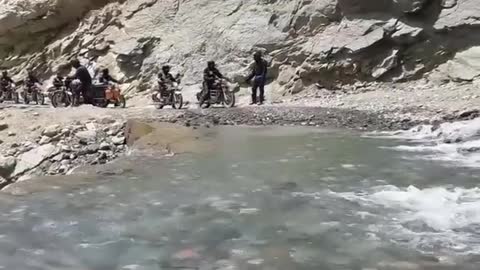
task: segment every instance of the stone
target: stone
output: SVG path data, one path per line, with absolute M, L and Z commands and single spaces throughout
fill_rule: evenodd
M 96 140 L 97 132 L 94 130 L 87 130 L 85 131 L 80 131 L 75 134 L 76 137 L 87 142 L 91 142 Z
M 60 126 L 58 125 L 52 125 L 47 127 L 43 130 L 42 135 L 43 135 L 50 138 L 56 136 L 61 130 Z
M 14 170 L 17 162 L 16 163 L 16 159 L 13 157 L 4 157 L 0 156 L 0 177 L 2 178 L 9 179 L 10 176 Z
M 0 123 L 0 131 L 2 131 L 8 129 L 9 125 L 5 123 Z
M 10 131 L 6 134 L 10 137 L 16 136 L 16 133 L 11 131 Z
M 111 118 L 113 117 L 107 116 L 102 118 L 99 121 L 100 124 L 102 124 L 106 125 L 115 123 L 115 119 Z
M 33 115 L 34 116 L 39 116 L 40 114 L 38 112 L 34 112 Z
M 17 164 L 13 173 L 12 176 L 17 176 L 26 172 L 36 167 L 46 160 L 59 153 L 61 150 L 52 144 L 47 144 L 35 148 L 18 156 L 17 160 Z
M 96 131 L 97 129 L 95 123 L 88 123 L 86 124 L 85 125 L 86 129 L 90 131 Z
M 42 136 L 39 142 L 37 142 L 41 145 L 43 145 L 51 142 L 52 139 L 50 137 L 46 136 Z
M 116 136 L 118 137 L 114 137 L 111 139 L 113 144 L 117 145 L 121 145 L 125 144 L 126 139 L 124 138 L 126 137 L 120 136 Z
M 91 145 L 90 145 L 85 148 L 86 154 L 93 154 L 98 152 L 99 150 L 99 145 L 93 144 Z
M 106 142 L 102 142 L 99 147 L 100 150 L 110 150 L 111 148 L 110 144 Z

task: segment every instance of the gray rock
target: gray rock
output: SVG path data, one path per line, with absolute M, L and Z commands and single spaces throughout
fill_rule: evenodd
M 113 144 L 117 145 L 121 145 L 125 144 L 125 137 L 121 136 L 117 136 L 115 137 L 114 137 L 111 139 Z
M 22 154 L 17 158 L 17 164 L 13 173 L 12 176 L 17 176 L 36 167 L 46 160 L 59 153 L 61 149 L 52 144 L 47 144 L 38 147 Z
M 16 136 L 16 133 L 11 131 L 10 131 L 6 134 L 10 137 Z
M 99 147 L 100 150 L 110 150 L 111 148 L 110 144 L 109 144 L 106 142 L 102 142 Z
M 52 140 L 50 137 L 46 136 L 42 136 L 39 142 L 37 142 L 41 145 L 43 145 L 51 142 Z
M 2 178 L 9 179 L 10 176 L 14 170 L 16 165 L 16 159 L 12 157 L 1 157 L 0 155 L 0 177 Z
M 0 123 L 0 131 L 2 131 L 8 129 L 9 125 L 5 123 Z
M 100 124 L 105 124 L 103 125 L 111 124 L 115 123 L 115 119 L 111 118 L 113 117 L 108 116 L 101 118 L 99 121 Z
M 86 154 L 93 154 L 98 152 L 99 150 L 99 145 L 93 144 L 88 146 L 85 149 Z
M 76 137 L 80 139 L 82 139 L 88 142 L 94 141 L 96 140 L 97 132 L 94 130 L 87 130 L 85 131 L 80 131 L 75 134 Z
M 43 130 L 42 135 L 43 135 L 50 138 L 55 136 L 62 131 L 59 125 L 52 125 L 47 127 Z

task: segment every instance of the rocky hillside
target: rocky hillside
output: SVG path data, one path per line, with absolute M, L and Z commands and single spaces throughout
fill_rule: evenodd
M 68 72 L 65 65 L 69 58 L 76 56 L 86 61 L 109 67 L 115 75 L 124 81 L 132 93 L 146 91 L 153 76 L 163 63 L 170 63 L 185 76 L 183 82 L 194 89 L 201 79 L 201 72 L 207 60 L 214 59 L 227 74 L 239 81 L 249 64 L 253 50 L 264 50 L 272 66 L 270 89 L 279 94 L 296 93 L 310 86 L 333 88 L 362 81 L 402 81 L 426 78 L 439 83 L 450 80 L 474 80 L 480 73 L 480 6 L 477 0 L 237 0 L 23 0 L 0 0 L 0 67 L 20 71 L 30 67 L 47 78 L 58 71 Z

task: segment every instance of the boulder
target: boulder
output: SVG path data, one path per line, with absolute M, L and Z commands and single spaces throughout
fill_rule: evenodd
M 99 149 L 102 150 L 110 150 L 111 148 L 110 144 L 106 142 L 102 142 L 100 145 Z
M 12 176 L 17 176 L 22 174 L 40 165 L 44 161 L 54 156 L 60 152 L 59 148 L 52 144 L 46 144 L 33 149 L 18 156 L 17 160 L 17 164 L 13 173 Z
M 16 165 L 16 159 L 13 157 L 0 157 L 0 178 L 10 179 L 9 178 L 10 176 L 14 170 Z
M 43 130 L 42 135 L 43 135 L 50 138 L 55 136 L 62 131 L 59 125 L 52 125 L 47 127 Z
M 85 131 L 80 131 L 75 134 L 76 137 L 82 140 L 84 140 L 88 142 L 94 141 L 96 140 L 97 132 L 94 130 L 87 130 Z
M 5 123 L 0 123 L 0 131 L 2 131 L 8 129 L 9 125 Z
M 121 145 L 125 144 L 126 138 L 122 136 L 117 136 L 115 137 L 114 137 L 111 139 L 113 144 L 117 145 Z

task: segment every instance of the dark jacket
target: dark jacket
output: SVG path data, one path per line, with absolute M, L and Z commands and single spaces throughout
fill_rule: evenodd
M 261 61 L 255 61 L 250 75 L 249 74 L 248 81 L 255 77 L 256 78 L 261 78 L 265 81 L 268 70 L 268 64 L 266 60 L 262 59 Z
M 3 75 L 0 79 L 0 84 L 3 86 L 7 86 L 12 83 L 14 83 L 14 81 L 8 76 L 4 77 Z
M 204 80 L 207 81 L 213 81 L 218 78 L 224 78 L 224 77 L 217 68 L 211 68 L 207 67 L 204 71 Z
M 81 81 L 82 85 L 85 86 L 91 86 L 92 84 L 92 78 L 90 74 L 87 69 L 83 66 L 79 66 L 81 67 L 78 67 L 75 73 L 75 78 Z
M 36 83 L 41 84 L 39 80 L 34 76 L 28 76 L 26 80 L 26 85 L 27 87 L 31 87 L 35 85 Z
M 55 77 L 53 81 L 53 83 L 54 87 L 59 88 L 63 86 L 64 84 L 64 78 L 62 77 Z

